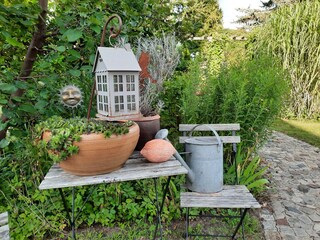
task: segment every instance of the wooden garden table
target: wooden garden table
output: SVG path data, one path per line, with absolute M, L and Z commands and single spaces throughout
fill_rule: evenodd
M 127 161 L 123 168 L 107 174 L 91 176 L 76 176 L 68 173 L 63 170 L 56 164 L 52 166 L 39 187 L 40 190 L 53 189 L 58 189 L 60 193 L 72 230 L 72 238 L 76 240 L 75 227 L 75 222 L 84 206 L 89 199 L 94 189 L 90 192 L 76 216 L 75 215 L 75 205 L 74 201 L 75 193 L 75 187 L 93 185 L 104 184 L 128 181 L 146 179 L 153 179 L 156 195 L 157 220 L 154 238 L 155 240 L 158 230 L 158 225 L 160 225 L 160 235 L 162 239 L 161 215 L 166 194 L 167 193 L 171 176 L 186 174 L 188 173 L 187 169 L 180 164 L 180 162 L 173 157 L 166 162 L 160 163 L 150 163 L 137 152 L 134 152 Z M 158 199 L 157 183 L 156 180 L 160 177 L 168 177 L 167 181 L 163 190 L 163 197 L 160 206 Z M 72 193 L 71 216 L 70 215 L 70 210 L 67 205 L 64 194 L 62 189 L 72 187 Z

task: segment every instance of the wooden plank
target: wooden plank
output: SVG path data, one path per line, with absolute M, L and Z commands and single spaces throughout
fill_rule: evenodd
M 240 124 L 236 123 L 232 124 L 207 124 L 197 127 L 195 131 L 211 131 L 210 129 L 205 126 L 206 125 L 208 125 L 217 131 L 235 131 L 240 130 Z M 179 131 L 186 132 L 190 131 L 190 130 L 198 124 L 179 124 Z
M 232 185 L 228 186 L 224 186 L 223 190 L 217 193 L 208 193 L 186 192 L 182 192 L 180 198 L 180 203 L 181 207 L 193 207 L 206 208 L 204 207 L 211 208 L 261 208 L 261 206 L 245 186 L 241 185 Z
M 6 212 L 0 214 L 0 239 L 3 240 L 8 240 L 10 239 L 9 234 L 8 216 L 8 213 Z
M 240 136 L 220 136 L 221 139 L 223 143 L 240 143 L 241 139 L 240 140 Z M 211 139 L 215 140 L 216 138 L 217 137 L 209 136 L 197 136 L 197 139 Z M 191 137 L 185 136 L 180 136 L 179 139 L 179 143 L 184 143 L 184 140 L 189 138 Z
M 3 240 L 8 240 L 10 239 L 9 232 L 9 225 L 3 225 L 5 226 L 1 226 L 0 229 L 0 239 Z
M 118 175 L 120 175 L 127 172 L 131 172 L 143 170 L 147 170 L 151 171 L 154 169 L 172 167 L 181 166 L 180 162 L 179 162 L 173 158 L 163 163 L 151 163 L 149 162 L 145 159 L 129 159 L 123 167 L 116 171 L 115 171 L 111 173 L 115 173 Z M 47 174 L 46 173 L 45 179 L 48 180 L 51 178 L 59 178 L 61 174 L 62 175 L 64 176 L 65 172 L 64 170 L 59 167 L 60 166 L 56 164 L 51 167 L 51 168 Z M 94 177 L 98 177 L 106 174 L 101 174 L 103 175 L 97 175 Z M 69 174 L 73 176 L 75 175 Z
M 8 212 L 3 212 L 5 213 L 1 213 L 0 216 L 0 226 L 4 225 L 8 223 Z
M 152 163 L 148 162 L 144 159 L 129 159 L 123 168 L 113 172 L 106 174 L 91 176 L 76 176 L 68 173 L 63 170 L 57 165 L 55 165 L 50 169 L 45 178 L 41 183 L 39 187 L 40 190 L 49 189 L 69 187 L 89 185 L 127 181 L 159 177 L 164 176 L 169 176 L 186 174 L 188 173 L 187 169 L 183 167 L 179 161 L 173 158 L 168 161 L 161 163 Z

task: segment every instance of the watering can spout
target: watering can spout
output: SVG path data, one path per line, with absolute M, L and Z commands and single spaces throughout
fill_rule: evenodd
M 195 176 L 193 172 L 181 156 L 177 151 L 172 155 L 188 170 L 188 174 L 187 177 L 190 182 L 194 182 Z M 155 136 L 156 139 L 162 139 L 170 142 L 167 137 L 168 135 L 168 130 L 166 129 L 160 129 Z

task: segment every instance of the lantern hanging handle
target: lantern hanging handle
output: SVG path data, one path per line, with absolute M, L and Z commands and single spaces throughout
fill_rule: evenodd
M 117 28 L 116 28 L 112 26 L 110 29 L 110 32 L 109 43 L 111 38 L 116 38 L 120 33 L 122 29 L 122 21 L 119 15 L 115 14 L 112 14 L 107 20 L 104 26 L 101 38 L 100 46 L 103 47 L 104 45 L 105 36 L 108 24 L 110 23 L 112 19 L 117 18 L 118 20 L 119 27 Z M 87 119 L 88 125 L 90 120 L 90 116 L 92 105 L 93 99 L 95 91 L 95 80 L 92 87 L 91 94 L 88 109 L 87 115 Z
M 117 18 L 118 22 L 118 28 L 115 28 L 113 25 L 110 29 L 110 33 L 109 42 L 111 38 L 116 38 L 120 33 L 122 29 L 122 21 L 119 15 L 115 14 L 112 14 L 107 20 L 104 26 L 101 38 L 100 46 L 103 47 L 104 45 L 105 37 L 108 24 L 110 23 L 112 19 Z

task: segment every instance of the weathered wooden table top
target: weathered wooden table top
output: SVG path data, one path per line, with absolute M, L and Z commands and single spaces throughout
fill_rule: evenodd
M 40 190 L 61 188 L 70 187 L 99 184 L 104 183 L 108 183 L 119 182 L 143 179 L 151 178 L 155 178 L 165 176 L 170 176 L 186 174 L 188 173 L 187 169 L 181 165 L 181 163 L 173 157 L 169 160 L 165 162 L 161 163 L 150 163 L 137 152 L 134 152 L 130 157 L 126 163 L 123 168 L 110 173 L 98 175 L 90 176 L 77 176 L 66 172 L 62 169 L 56 164 L 52 166 L 42 182 L 39 187 Z

